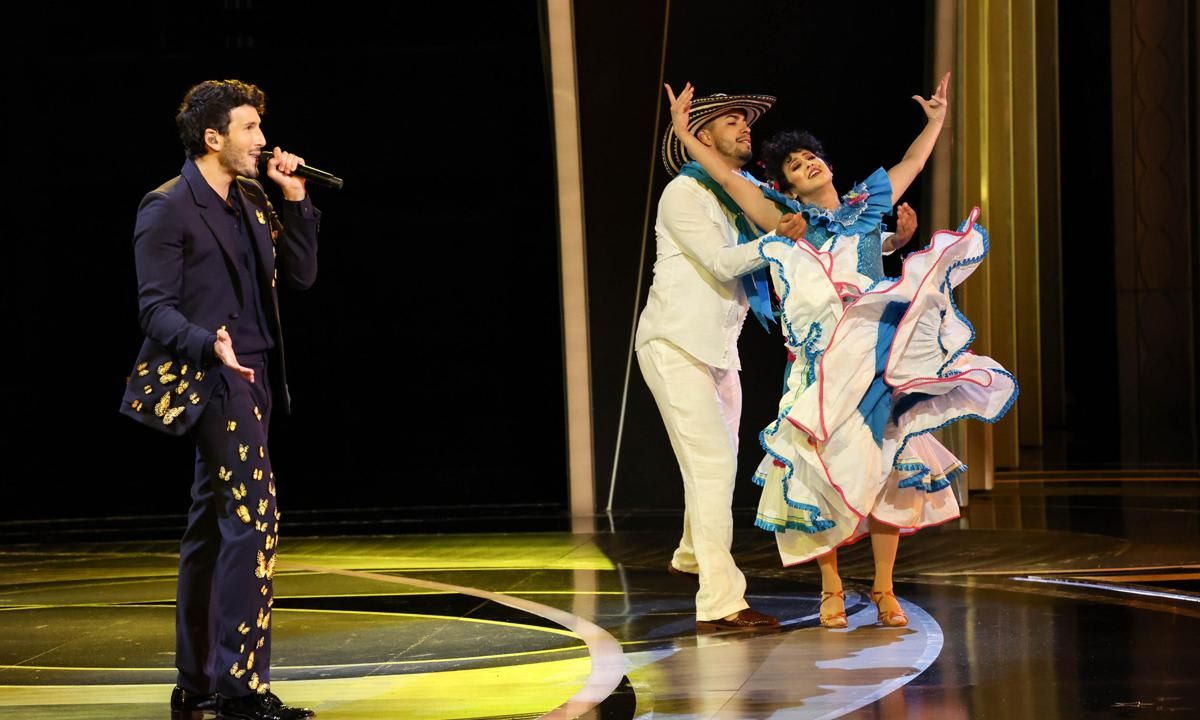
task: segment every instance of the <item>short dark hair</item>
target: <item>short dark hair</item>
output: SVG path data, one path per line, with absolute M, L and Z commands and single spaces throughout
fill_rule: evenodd
M 265 94 L 255 85 L 236 80 L 210 80 L 195 85 L 187 91 L 176 115 L 176 124 L 188 158 L 202 157 L 206 151 L 204 135 L 206 129 L 211 128 L 224 135 L 228 132 L 231 110 L 244 105 L 250 105 L 261 115 L 265 114 Z
M 784 169 L 787 160 L 793 153 L 804 150 L 808 150 L 823 160 L 828 162 L 823 145 L 815 136 L 805 130 L 789 130 L 777 133 L 763 145 L 762 156 L 762 164 L 769 180 L 773 181 L 782 190 L 786 190 L 789 186 Z

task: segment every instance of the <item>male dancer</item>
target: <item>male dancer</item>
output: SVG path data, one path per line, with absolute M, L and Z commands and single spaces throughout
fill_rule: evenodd
M 744 598 L 746 583 L 731 554 L 732 532 L 731 504 L 736 472 L 741 399 L 737 340 L 750 303 L 765 324 L 771 311 L 759 248 L 763 239 L 747 237 L 736 227 L 735 210 L 719 199 L 714 182 L 695 164 L 683 165 L 689 158 L 670 128 L 663 139 L 663 159 L 671 174 L 683 172 L 667 185 L 660 200 L 656 222 L 657 257 L 648 302 L 640 318 L 635 343 L 640 368 L 658 406 L 680 466 L 685 492 L 684 534 L 667 570 L 699 578 L 696 606 L 697 629 L 759 629 L 779 626 L 776 619 L 749 608 Z M 756 95 L 715 96 L 693 100 L 688 123 L 700 140 L 720 153 L 731 171 L 739 171 L 751 157 L 750 125 L 775 102 L 773 97 Z M 802 236 L 806 224 L 799 215 L 786 217 L 775 232 L 795 238 Z

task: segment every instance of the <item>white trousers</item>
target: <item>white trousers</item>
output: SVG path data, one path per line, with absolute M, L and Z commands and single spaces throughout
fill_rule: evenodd
M 737 466 L 738 432 L 741 408 L 740 378 L 737 370 L 720 370 L 706 365 L 667 341 L 655 338 L 637 351 L 639 366 L 660 411 L 680 468 L 684 484 L 685 506 L 683 534 L 672 560 L 673 566 L 685 571 L 699 573 L 700 585 L 696 598 L 697 620 L 711 620 L 725 617 L 748 607 L 744 597 L 746 583 L 731 554 L 733 524 L 731 506 Z

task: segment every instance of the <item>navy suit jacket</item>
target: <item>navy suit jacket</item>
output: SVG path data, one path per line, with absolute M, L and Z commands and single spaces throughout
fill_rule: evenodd
M 254 311 L 246 305 L 257 300 L 244 297 L 234 238 L 216 229 L 229 227 L 229 215 L 192 160 L 187 160 L 179 175 L 145 196 L 138 211 L 134 237 L 134 252 L 138 282 L 139 318 L 145 337 L 126 388 L 120 411 L 131 418 L 169 434 L 182 435 L 197 421 L 218 381 L 220 363 L 211 348 L 218 328 L 225 327 L 232 336 L 242 313 Z M 317 273 L 317 239 L 320 214 L 307 198 L 299 203 L 288 203 L 281 222 L 261 186 L 256 180 L 240 177 L 231 187 L 231 202 L 241 202 L 243 215 L 249 222 L 257 253 L 264 308 L 278 354 L 278 383 L 285 412 L 289 406 L 278 306 L 277 281 L 302 290 L 312 286 Z

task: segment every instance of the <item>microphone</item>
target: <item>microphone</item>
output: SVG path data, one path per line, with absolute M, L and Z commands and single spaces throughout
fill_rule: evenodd
M 297 165 L 297 167 L 293 174 L 321 185 L 337 189 L 341 189 L 344 184 L 342 179 L 330 173 L 305 164 Z M 265 149 L 261 151 L 260 160 L 260 164 L 265 170 L 267 162 L 273 157 L 273 152 Z

